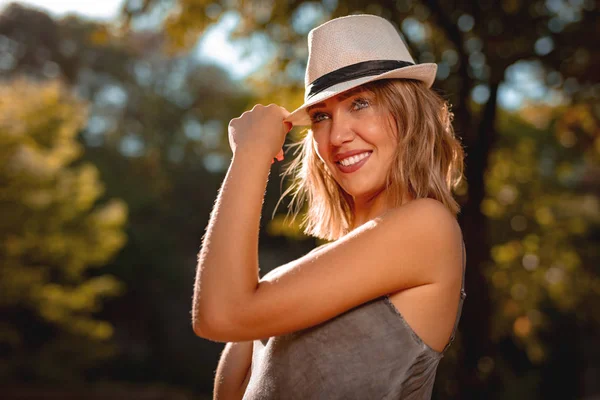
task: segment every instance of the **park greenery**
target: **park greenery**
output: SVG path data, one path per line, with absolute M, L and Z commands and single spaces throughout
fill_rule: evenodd
M 591 1 L 550 1 L 452 2 L 440 0 L 356 1 L 281 1 L 125 0 L 121 19 L 110 24 L 69 16 L 57 20 L 42 12 L 13 3 L 0 14 L 0 344 L 0 376 L 5 382 L 51 384 L 127 381 L 145 384 L 158 382 L 209 396 L 221 346 L 193 336 L 190 313 L 196 256 L 210 212 L 231 156 L 226 137 L 227 122 L 258 103 L 276 102 L 291 110 L 302 103 L 307 30 L 332 17 L 362 12 L 385 16 L 399 28 L 417 62 L 438 62 L 439 68 L 434 88 L 453 104 L 455 129 L 466 151 L 466 181 L 456 190 L 467 253 L 466 297 L 458 337 L 440 366 L 433 396 L 438 399 L 473 398 L 506 399 L 558 398 L 574 399 L 595 394 L 592 373 L 600 368 L 596 339 L 600 330 L 600 197 L 600 109 L 599 56 L 593 40 L 599 8 Z M 240 20 L 232 40 L 244 45 L 258 37 L 276 50 L 266 64 L 245 80 L 234 80 L 221 68 L 198 59 L 193 48 L 205 31 L 226 15 Z M 285 206 L 274 207 L 288 182 L 278 180 L 281 164 L 275 163 L 268 183 L 260 234 L 261 275 L 311 249 L 318 242 L 302 234 L 298 222 L 285 220 Z M 502 89 L 511 85 L 526 96 L 519 108 L 509 109 L 500 104 Z M 519 70 L 533 70 L 539 85 L 516 81 Z M 304 133 L 293 130 L 290 143 Z

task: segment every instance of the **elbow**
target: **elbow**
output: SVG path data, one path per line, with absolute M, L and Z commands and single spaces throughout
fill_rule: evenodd
M 214 341 L 218 341 L 220 323 L 216 322 L 215 319 L 204 312 L 199 312 L 194 316 L 192 325 L 194 333 L 199 337 L 210 340 Z
M 249 340 L 249 336 L 253 335 L 253 327 L 256 323 L 252 309 L 253 302 L 246 298 L 235 301 L 224 301 L 221 299 L 218 301 L 198 301 L 194 303 L 193 320 L 193 331 L 199 337 L 218 342 L 235 342 Z
M 231 332 L 233 332 L 231 319 L 227 317 L 225 313 L 219 312 L 200 312 L 195 317 L 193 321 L 193 331 L 198 337 L 217 342 L 229 342 L 231 337 Z
M 195 319 L 192 324 L 193 330 L 196 336 L 206 339 L 210 339 L 210 335 L 207 328 L 206 324 L 203 323 Z

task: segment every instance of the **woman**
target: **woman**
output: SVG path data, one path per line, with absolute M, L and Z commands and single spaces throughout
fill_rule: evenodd
M 464 244 L 456 216 L 459 210 L 450 190 L 462 180 L 463 150 L 453 132 L 448 104 L 430 89 L 436 73 L 436 64 L 415 64 L 399 34 L 386 19 L 369 15 L 355 15 L 332 20 L 310 31 L 305 103 L 291 113 L 277 105 L 257 106 L 231 121 L 228 134 L 234 155 L 213 211 L 200 253 L 193 308 L 193 328 L 200 337 L 228 343 L 216 373 L 215 398 L 274 399 L 430 399 L 439 361 L 453 341 L 464 301 Z M 275 269 L 260 280 L 257 257 L 259 222 L 264 191 L 273 157 L 282 160 L 284 138 L 292 125 L 311 125 L 288 172 L 295 173 L 295 198 L 308 202 L 305 232 L 332 242 Z

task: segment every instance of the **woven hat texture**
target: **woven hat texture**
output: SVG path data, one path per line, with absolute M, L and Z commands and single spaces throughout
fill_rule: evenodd
M 359 63 L 367 63 L 380 60 L 394 60 L 414 64 L 414 60 L 410 54 L 406 45 L 395 27 L 386 19 L 374 15 L 363 14 L 342 17 L 331 20 L 311 30 L 308 35 L 309 56 L 305 76 L 305 90 L 304 103 L 290 114 L 286 119 L 294 125 L 310 125 L 310 119 L 306 111 L 307 107 L 320 102 L 368 82 L 382 79 L 403 78 L 422 80 L 429 88 L 433 83 L 437 70 L 437 63 L 425 63 L 406 66 L 370 75 L 352 78 L 350 74 L 348 80 L 337 83 L 320 90 L 311 96 L 310 91 L 311 85 L 318 79 L 326 79 L 328 74 L 334 73 L 339 69 L 352 66 Z

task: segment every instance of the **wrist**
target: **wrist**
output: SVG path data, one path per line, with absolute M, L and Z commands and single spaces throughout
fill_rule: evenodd
M 238 148 L 233 154 L 232 159 L 232 163 L 234 160 L 238 160 L 255 164 L 264 164 L 270 166 L 272 161 L 274 157 L 270 157 L 262 152 L 256 150 L 242 149 Z

